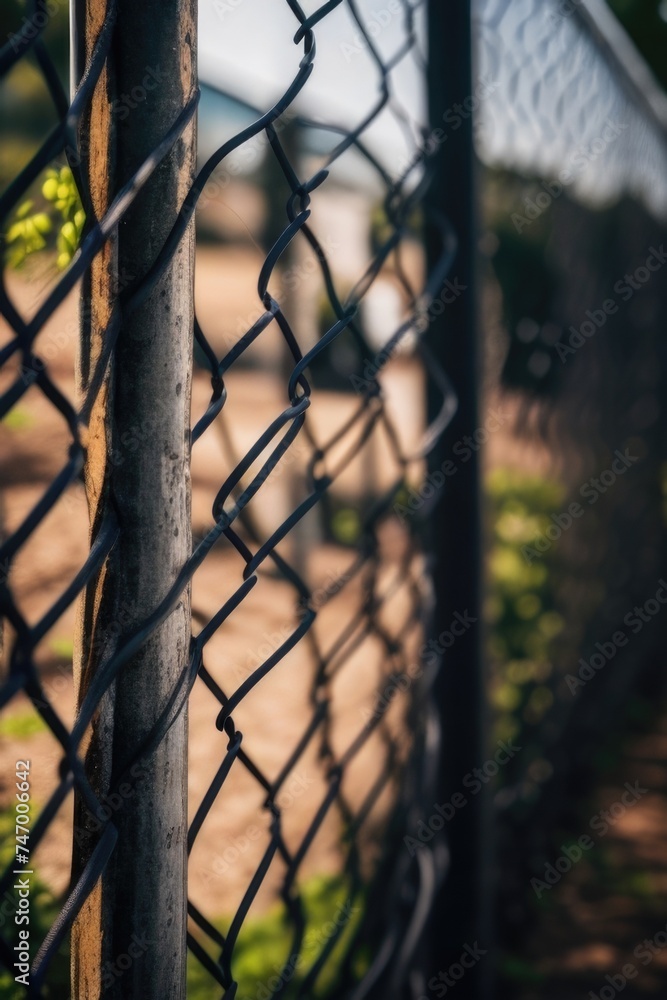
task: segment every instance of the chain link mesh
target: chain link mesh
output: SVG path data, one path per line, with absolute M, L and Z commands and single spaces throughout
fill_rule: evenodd
M 54 316 L 78 295 L 80 280 L 195 114 L 197 100 L 186 107 L 135 176 L 122 179 L 103 218 L 93 218 L 81 162 L 80 124 L 121 27 L 112 1 L 82 80 L 70 102 L 42 35 L 51 15 L 48 3 L 31 0 L 26 17 L 0 52 L 0 76 L 8 79 L 19 62 L 27 59 L 51 98 L 55 126 L 0 199 L 4 232 L 47 169 L 69 165 L 88 216 L 69 264 L 41 293 L 30 316 L 14 276 L 5 269 L 0 286 L 2 393 L 3 434 L 20 436 L 5 515 L 0 599 L 5 628 L 7 669 L 0 694 L 0 706 L 33 704 L 48 731 L 52 782 L 34 775 L 40 810 L 30 832 L 29 856 L 57 888 L 51 923 L 31 966 L 31 996 L 59 996 L 54 970 L 73 922 L 115 853 L 114 803 L 123 775 L 102 803 L 83 767 L 80 750 L 100 701 L 128 662 L 192 584 L 194 617 L 190 661 L 133 767 L 141 766 L 191 698 L 190 948 L 199 975 L 207 975 L 212 995 L 235 996 L 243 937 L 255 901 L 279 897 L 290 937 L 268 986 L 269 994 L 311 996 L 333 954 L 340 988 L 360 998 L 393 975 L 395 987 L 406 978 L 445 858 L 427 849 L 415 857 L 395 847 L 420 818 L 422 802 L 432 802 L 437 736 L 429 690 L 437 664 L 420 652 L 431 601 L 417 518 L 397 516 L 396 506 L 423 474 L 424 457 L 454 413 L 455 394 L 423 342 L 430 304 L 449 268 L 453 239 L 443 226 L 448 253 L 427 276 L 421 259 L 418 212 L 429 181 L 428 126 L 405 109 L 392 82 L 407 60 L 424 76 L 422 4 L 400 0 L 394 15 L 400 42 L 391 52 L 372 34 L 363 4 L 335 0 L 305 9 L 288 0 L 299 67 L 282 94 L 211 155 L 200 169 L 173 231 L 143 279 L 123 275 L 84 399 L 75 395 L 71 354 L 52 355 Z M 114 635 L 101 636 L 105 657 L 74 719 L 69 674 L 55 671 L 51 637 L 58 627 L 73 630 L 73 607 L 109 556 L 120 531 L 112 513 L 96 527 L 90 552 L 82 482 L 91 411 L 115 352 L 124 317 L 146 299 L 174 254 L 199 202 L 209 198 L 217 167 L 260 136 L 285 206 L 278 234 L 257 268 L 256 315 L 223 346 L 195 319 L 196 364 L 193 391 L 194 550 L 166 595 L 140 623 L 130 609 Z M 356 122 L 313 121 L 304 110 L 292 111 L 317 65 L 316 40 L 340 6 L 346 7 L 374 73 L 374 88 Z M 363 160 L 382 198 L 381 221 L 369 261 L 344 290 L 330 265 L 317 202 L 338 167 Z M 326 303 L 318 333 L 300 319 L 301 293 L 277 294 L 285 273 L 284 257 L 303 248 L 314 258 Z M 73 788 L 93 815 L 103 817 L 91 860 L 67 885 L 63 863 L 44 860 L 70 838 Z M 406 166 L 392 173 L 363 139 L 380 118 L 391 118 L 406 139 Z M 328 930 L 314 933 L 303 876 L 322 867 L 339 880 L 329 896 Z M 396 307 L 381 309 L 381 344 L 369 338 L 366 306 L 382 282 L 391 284 Z M 290 128 L 336 138 L 324 154 L 297 155 L 290 145 Z M 425 376 L 434 380 L 442 395 L 441 417 L 427 429 L 413 415 L 423 408 Z M 332 351 L 343 342 L 353 363 L 335 389 L 317 387 L 332 369 Z M 59 526 L 76 523 L 78 544 L 65 560 L 57 552 Z M 3 922 L 0 959 L 13 978 L 13 938 Z M 0 880 L 0 899 L 11 899 L 17 857 L 12 855 Z M 247 666 L 239 670 L 230 649 L 241 650 Z M 127 447 L 150 448 L 148 436 Z M 46 772 L 46 752 L 33 767 Z M 288 817 L 298 799 L 297 822 Z

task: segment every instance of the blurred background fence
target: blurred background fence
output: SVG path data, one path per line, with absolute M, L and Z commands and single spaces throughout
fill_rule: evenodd
M 581 804 L 616 754 L 629 719 L 645 718 L 648 702 L 658 698 L 664 669 L 664 622 L 657 616 L 639 618 L 637 610 L 655 598 L 665 566 L 665 341 L 664 225 L 667 214 L 667 101 L 655 74 L 665 75 L 659 59 L 648 65 L 605 3 L 510 7 L 499 4 L 477 4 L 481 61 L 500 83 L 480 115 L 479 148 L 490 172 L 485 197 L 490 286 L 500 288 L 507 350 L 493 362 L 502 391 L 517 402 L 517 434 L 548 449 L 548 483 L 533 474 L 545 472 L 536 453 L 524 481 L 514 473 L 493 491 L 504 491 L 503 512 L 493 531 L 502 598 L 492 614 L 504 614 L 514 589 L 513 622 L 492 640 L 491 663 L 502 663 L 496 695 L 504 732 L 526 748 L 505 770 L 498 826 L 501 842 L 499 911 L 514 947 L 524 939 L 531 912 L 518 889 L 553 851 L 555 837 L 576 826 Z M 664 9 L 614 4 L 650 58 L 650 35 L 665 40 Z M 538 600 L 547 612 L 541 636 L 528 625 Z M 532 591 L 523 611 L 520 590 Z M 620 630 L 622 646 L 610 641 Z
M 612 837 L 579 866 L 556 905 L 530 883 L 587 825 L 598 788 L 619 773 L 623 734 L 660 730 L 665 625 L 658 596 L 665 571 L 665 219 L 666 213 L 665 4 L 480 0 L 452 11 L 412 0 L 284 4 L 200 0 L 198 57 L 187 5 L 76 11 L 70 47 L 66 3 L 8 3 L 1 16 L 2 214 L 2 612 L 5 617 L 2 704 L 4 872 L 0 929 L 7 996 L 26 993 L 14 980 L 14 764 L 31 750 L 32 992 L 47 997 L 69 996 L 70 928 L 75 924 L 74 983 L 112 996 L 142 995 L 146 976 L 183 977 L 183 962 L 163 962 L 166 936 L 180 933 L 157 895 L 151 904 L 164 921 L 146 941 L 119 899 L 100 912 L 96 883 L 111 900 L 159 843 L 160 877 L 179 887 L 178 856 L 188 852 L 188 996 L 439 996 L 462 976 L 466 996 L 563 997 L 601 986 L 633 935 L 657 928 L 664 856 L 652 840 L 628 875 Z M 188 829 L 156 831 L 132 859 L 157 770 L 177 757 L 188 718 Z M 152 701 L 126 729 L 136 696 L 127 679 L 159 638 L 174 654 Z M 635 831 L 661 827 L 660 740 L 646 750 L 650 793 L 636 811 Z M 164 440 L 174 416 L 192 427 L 191 511 L 182 439 Z M 89 972 L 81 964 L 89 919 L 108 931 Z M 189 347 L 189 237 L 195 226 L 194 343 Z M 169 354 L 160 332 L 167 305 L 177 312 Z M 193 115 L 198 102 L 197 167 L 189 178 Z M 182 41 L 182 63 L 170 67 L 170 30 Z M 190 599 L 193 638 L 181 647 Z M 659 962 L 650 970 L 659 991 L 666 975 Z M 165 40 L 148 42 L 162 17 Z M 638 879 L 650 861 L 655 885 Z M 104 731 L 118 734 L 106 757 Z

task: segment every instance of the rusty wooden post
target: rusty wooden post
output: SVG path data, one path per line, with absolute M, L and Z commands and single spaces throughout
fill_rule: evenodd
M 81 752 L 88 777 L 119 832 L 112 857 L 75 923 L 72 934 L 72 996 L 78 1000 L 136 997 L 145 1000 L 182 1000 L 185 996 L 186 936 L 187 722 L 183 712 L 154 752 L 138 760 L 126 788 L 114 789 L 113 782 L 135 761 L 188 660 L 190 629 L 189 593 L 184 593 L 177 607 L 124 666 L 100 704 Z M 109 651 L 155 610 L 191 552 L 189 445 L 193 307 L 194 232 L 191 225 L 162 277 L 142 305 L 123 317 L 118 342 L 90 418 L 85 477 L 93 538 L 111 509 L 119 522 L 118 539 L 97 579 L 83 597 L 75 663 L 75 680 L 79 705 Z M 81 127 L 83 166 L 96 216 L 101 218 L 115 193 L 152 152 L 192 97 L 196 87 L 196 0 L 119 0 L 113 49 Z M 121 284 L 142 278 L 158 254 L 190 186 L 195 168 L 195 124 L 191 122 L 151 177 L 92 266 L 83 285 L 79 387 L 84 392 L 104 342 L 104 331 Z M 107 0 L 74 0 L 74 81 L 80 80 L 108 10 Z M 75 808 L 74 875 L 80 874 L 100 836 L 100 824 L 78 797 Z

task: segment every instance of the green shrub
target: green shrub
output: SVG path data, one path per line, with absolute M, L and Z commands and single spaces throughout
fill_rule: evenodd
M 486 605 L 486 618 L 490 628 L 488 650 L 492 668 L 491 701 L 497 713 L 498 737 L 504 739 L 517 738 L 524 723 L 537 723 L 551 705 L 554 696 L 548 683 L 553 669 L 552 644 L 565 625 L 555 607 L 554 566 L 557 551 L 552 547 L 539 560 L 527 561 L 522 554 L 522 547 L 533 544 L 548 526 L 550 513 L 561 509 L 564 501 L 564 490 L 560 485 L 545 478 L 501 468 L 493 471 L 487 479 L 486 490 L 490 521 L 489 590 Z
M 333 876 L 314 876 L 300 887 L 306 919 L 306 929 L 301 954 L 303 958 L 291 975 L 284 977 L 288 984 L 285 994 L 288 998 L 304 980 L 310 968 L 320 954 L 330 932 L 333 918 L 343 929 L 317 980 L 311 995 L 316 998 L 332 997 L 340 962 L 362 916 L 364 899 L 351 897 L 344 879 Z M 292 946 L 292 927 L 282 903 L 263 915 L 245 921 L 234 949 L 232 973 L 238 983 L 237 1000 L 252 1000 L 265 991 L 268 980 L 279 978 Z M 188 955 L 188 1000 L 208 1000 L 217 994 L 212 980 L 195 957 Z M 224 935 L 228 929 L 229 921 L 223 919 L 213 923 Z M 357 971 L 361 975 L 365 969 L 361 960 Z

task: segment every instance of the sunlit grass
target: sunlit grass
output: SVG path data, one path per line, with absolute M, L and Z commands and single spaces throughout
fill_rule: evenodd
M 346 884 L 340 877 L 320 876 L 309 879 L 300 889 L 306 918 L 306 929 L 298 963 L 289 963 L 293 939 L 293 928 L 283 905 L 278 905 L 262 916 L 245 921 L 233 952 L 232 973 L 238 985 L 237 1000 L 252 1000 L 271 993 L 282 978 L 288 985 L 286 996 L 290 995 L 303 981 L 324 947 L 340 928 L 340 935 L 313 987 L 311 995 L 318 998 L 331 996 L 336 983 L 341 960 L 363 915 L 363 897 L 350 897 Z M 188 965 L 188 1000 L 207 1000 L 215 994 L 214 982 L 196 958 L 189 954 Z M 230 921 L 222 919 L 213 923 L 225 935 Z M 360 976 L 365 970 L 365 959 L 360 957 L 356 971 Z
M 34 419 L 31 413 L 24 408 L 16 406 L 3 417 L 1 422 L 2 426 L 12 431 L 17 431 L 29 429 L 34 423 Z
M 43 732 L 47 731 L 48 727 L 39 714 L 30 709 L 12 714 L 6 713 L 0 720 L 0 737 L 19 740 L 26 739 Z

